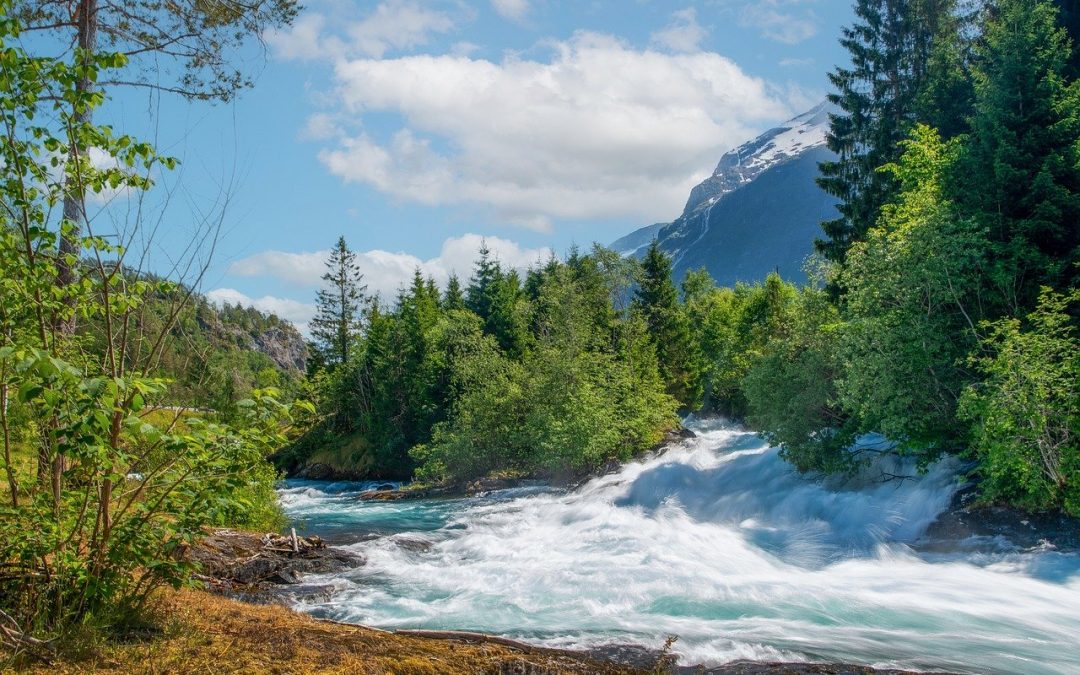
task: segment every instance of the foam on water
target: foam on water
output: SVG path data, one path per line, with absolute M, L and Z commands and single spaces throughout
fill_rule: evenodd
M 697 424 L 698 437 L 647 461 L 634 463 L 571 492 L 527 489 L 462 500 L 368 503 L 354 499 L 361 485 L 343 489 L 291 482 L 281 500 L 291 518 L 345 542 L 368 558 L 367 565 L 334 578 L 344 589 L 331 600 L 303 609 L 332 618 L 383 627 L 479 630 L 566 648 L 628 641 L 658 648 L 668 635 L 679 635 L 675 650 L 684 663 L 715 664 L 738 659 L 781 660 L 834 660 L 895 667 L 973 672 L 1080 673 L 1080 556 L 1045 550 L 1018 552 L 1005 547 L 920 555 L 909 547 L 950 501 L 957 486 L 955 461 L 940 462 L 921 477 L 883 482 L 882 476 L 913 474 L 912 467 L 893 459 L 844 484 L 823 484 L 800 477 L 755 435 L 713 423 Z

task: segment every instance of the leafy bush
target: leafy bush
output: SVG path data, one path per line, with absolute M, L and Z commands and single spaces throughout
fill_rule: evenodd
M 964 391 L 961 415 L 973 424 L 972 446 L 979 459 L 985 497 L 1037 509 L 1061 507 L 1073 515 L 1080 515 L 1080 337 L 1068 312 L 1068 304 L 1080 302 L 1080 291 L 1073 291 L 1068 297 L 1044 288 L 1037 309 L 1027 317 L 1026 325 L 1013 317 L 988 324 L 989 334 L 983 345 L 988 355 L 974 357 L 973 364 L 986 379 Z

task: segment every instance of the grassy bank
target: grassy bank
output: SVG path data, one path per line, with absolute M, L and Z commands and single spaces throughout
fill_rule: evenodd
M 112 639 L 69 639 L 59 646 L 55 664 L 0 661 L 0 672 L 59 673 L 340 673 L 452 674 L 457 673 L 590 673 L 616 675 L 635 671 L 559 652 L 536 649 L 523 650 L 498 644 L 419 638 L 313 619 L 280 606 L 255 606 L 234 601 L 202 591 L 166 591 L 157 599 L 155 629 L 136 639 L 129 636 Z

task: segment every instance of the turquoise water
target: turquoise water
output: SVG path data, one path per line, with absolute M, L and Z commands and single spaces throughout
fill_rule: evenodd
M 659 647 L 668 635 L 680 636 L 674 648 L 683 663 L 712 665 L 738 659 L 853 662 L 884 667 L 1006 673 L 1080 673 L 1080 556 L 1043 549 L 1020 551 L 1003 541 L 961 541 L 953 552 L 919 553 L 919 537 L 957 490 L 958 465 L 943 461 L 916 479 L 882 482 L 880 473 L 907 474 L 913 469 L 894 460 L 847 484 L 825 484 L 801 478 L 754 434 L 714 423 L 696 425 L 699 437 L 570 492 L 538 488 L 500 491 L 469 499 L 379 503 L 357 501 L 356 495 L 374 484 L 289 482 L 281 490 L 282 505 L 298 526 L 365 555 L 366 566 L 324 579 L 339 588 L 332 600 L 300 607 L 313 614 L 381 627 L 478 630 L 560 647 L 581 647 L 620 642 Z

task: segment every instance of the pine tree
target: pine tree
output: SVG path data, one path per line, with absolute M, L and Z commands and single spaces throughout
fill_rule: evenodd
M 466 308 L 474 312 L 485 322 L 491 316 L 495 289 L 503 275 L 501 268 L 497 260 L 492 259 L 490 250 L 484 240 L 479 250 L 479 257 L 474 267 L 474 271 L 467 289 L 465 302 Z
M 456 274 L 451 274 L 442 302 L 443 309 L 448 311 L 465 309 L 465 299 L 459 279 Z
M 995 266 L 990 275 L 1003 311 L 1016 315 L 1034 306 L 1041 285 L 1065 288 L 1075 276 L 1080 242 L 1080 153 L 1080 83 L 1068 83 L 1065 76 L 1071 54 L 1067 33 L 1057 23 L 1057 10 L 1046 0 L 999 0 L 985 26 L 976 81 L 976 106 L 971 135 L 958 177 L 958 200 L 962 207 L 986 227 L 995 249 Z
M 821 224 L 826 237 L 816 242 L 819 251 L 831 261 L 842 262 L 851 243 L 860 240 L 877 221 L 882 206 L 894 196 L 898 185 L 892 176 L 877 169 L 899 159 L 899 144 L 916 122 L 935 115 L 943 105 L 952 106 L 965 81 L 955 70 L 961 57 L 954 49 L 934 49 L 937 41 L 958 36 L 959 25 L 955 16 L 955 0 L 856 0 L 856 24 L 844 29 L 841 43 L 851 55 L 852 67 L 839 68 L 828 76 L 836 91 L 828 99 L 843 111 L 832 116 L 828 146 L 839 158 L 821 164 L 819 183 L 824 190 L 839 199 L 840 218 Z M 928 86 L 933 74 L 934 86 Z
M 366 289 L 362 282 L 363 277 L 360 272 L 355 253 L 349 249 L 342 235 L 326 261 L 327 272 L 321 277 L 325 285 L 318 293 L 316 315 L 310 323 L 310 330 L 327 363 L 331 366 L 348 363 L 352 346 L 359 332 L 361 323 L 361 307 Z
M 683 404 L 688 406 L 697 402 L 700 387 L 693 363 L 694 358 L 691 337 L 685 315 L 679 302 L 678 291 L 672 279 L 672 262 L 670 257 L 660 249 L 658 241 L 654 239 L 641 263 L 641 267 L 634 299 L 634 308 L 644 319 L 654 343 L 661 376 L 666 384 L 668 392 Z

